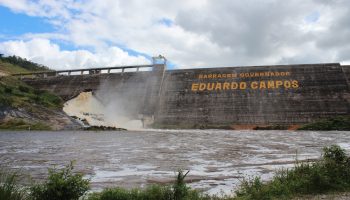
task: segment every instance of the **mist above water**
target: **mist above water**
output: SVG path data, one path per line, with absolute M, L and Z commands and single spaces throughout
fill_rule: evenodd
M 142 129 L 143 127 L 141 120 L 137 119 L 137 117 L 130 114 L 127 109 L 126 102 L 122 99 L 118 99 L 116 94 L 108 94 L 114 97 L 112 101 L 100 92 L 101 97 L 100 98 L 95 95 L 91 92 L 82 92 L 76 97 L 68 101 L 64 104 L 63 111 L 70 116 L 75 116 L 80 120 L 85 121 L 92 126 L 107 126 L 120 128 L 124 128 L 130 130 L 135 130 Z M 105 100 L 99 100 L 103 98 Z

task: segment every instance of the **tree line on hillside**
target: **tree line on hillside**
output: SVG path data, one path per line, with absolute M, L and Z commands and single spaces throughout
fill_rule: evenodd
M 7 56 L 7 57 L 2 54 L 0 54 L 0 61 L 8 63 L 19 66 L 28 70 L 33 71 L 48 71 L 50 70 L 49 67 L 39 64 L 33 62 L 15 55 L 11 56 Z

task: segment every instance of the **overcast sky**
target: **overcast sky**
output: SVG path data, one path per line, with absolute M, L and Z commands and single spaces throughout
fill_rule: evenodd
M 337 62 L 344 64 L 350 64 L 350 0 L 178 0 L 174 1 L 162 0 L 6 0 L 0 0 L 0 53 L 7 55 L 17 55 L 48 66 L 57 69 L 142 64 L 150 63 L 150 57 L 161 54 L 171 62 L 173 68 L 181 68 L 286 64 Z

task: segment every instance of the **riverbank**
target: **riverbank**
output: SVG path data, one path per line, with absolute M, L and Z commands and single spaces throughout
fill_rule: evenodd
M 8 76 L 0 77 L 0 130 L 67 130 L 73 130 L 81 128 L 81 125 L 62 111 L 63 101 L 57 96 L 46 91 L 38 90 L 31 87 L 25 84 L 16 78 Z
M 152 185 L 142 188 L 126 189 L 122 187 L 111 187 L 98 192 L 86 193 L 89 189 L 90 179 L 85 179 L 82 173 L 73 172 L 73 165 L 71 164 L 62 169 L 50 169 L 48 177 L 44 182 L 38 183 L 33 183 L 29 188 L 29 193 L 15 183 L 13 178 L 4 180 L 10 180 L 8 185 L 12 185 L 7 193 L 4 193 L 4 185 L 0 184 L 0 196 L 9 196 L 18 194 L 23 198 L 16 198 L 16 200 L 35 199 L 35 200 L 54 199 L 61 199 L 70 200 L 77 199 L 84 195 L 84 199 L 93 200 L 109 200 L 113 199 L 134 200 L 142 200 L 146 199 L 153 200 L 163 199 L 170 200 L 231 200 L 282 199 L 308 199 L 313 198 L 317 195 L 325 198 L 330 197 L 347 197 L 347 193 L 341 193 L 350 190 L 350 157 L 346 155 L 346 151 L 337 145 L 333 145 L 328 147 L 324 147 L 322 155 L 320 158 L 314 161 L 295 161 L 294 167 L 287 169 L 282 168 L 276 171 L 273 177 L 267 181 L 262 181 L 260 177 L 250 175 L 242 179 L 238 188 L 233 192 L 229 194 L 223 195 L 218 194 L 214 195 L 206 194 L 192 188 L 187 185 L 189 175 L 191 171 L 186 171 L 178 170 L 175 179 L 171 184 L 165 185 Z M 3 173 L 1 177 L 15 177 L 17 174 Z M 14 198 L 2 198 L 5 200 Z
M 323 146 L 328 146 L 332 144 L 338 144 L 350 153 L 350 132 L 328 131 L 287 131 L 243 131 L 221 130 L 154 130 L 130 131 L 29 131 L 2 131 L 0 135 L 0 158 L 2 158 L 2 165 L 12 169 L 20 169 L 23 173 L 32 175 L 33 180 L 42 181 L 47 175 L 47 169 L 54 166 L 61 167 L 71 160 L 77 161 L 76 170 L 85 173 L 91 180 L 91 187 L 95 192 L 107 187 L 120 186 L 128 188 L 140 187 L 156 183 L 170 183 L 173 179 L 175 172 L 179 169 L 190 170 L 188 177 L 189 187 L 212 194 L 220 193 L 221 190 L 228 193 L 239 185 L 241 179 L 248 175 L 261 176 L 263 181 L 269 180 L 276 169 L 293 167 L 296 157 L 301 161 L 313 160 L 319 158 Z

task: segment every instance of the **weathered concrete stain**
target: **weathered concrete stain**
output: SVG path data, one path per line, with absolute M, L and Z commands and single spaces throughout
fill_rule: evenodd
M 324 64 L 292 65 L 268 66 L 235 67 L 176 70 L 156 70 L 148 72 L 130 72 L 115 74 L 105 74 L 65 76 L 31 79 L 24 79 L 27 83 L 35 87 L 49 90 L 61 96 L 65 99 L 70 99 L 83 91 L 90 90 L 95 91 L 99 89 L 101 85 L 108 85 L 110 92 L 127 92 L 130 103 L 137 101 L 131 105 L 137 105 L 135 116 L 140 114 L 154 118 L 154 125 L 158 127 L 188 128 L 245 127 L 260 125 L 291 125 L 307 123 L 318 119 L 350 114 L 350 66 L 342 66 L 337 63 Z

